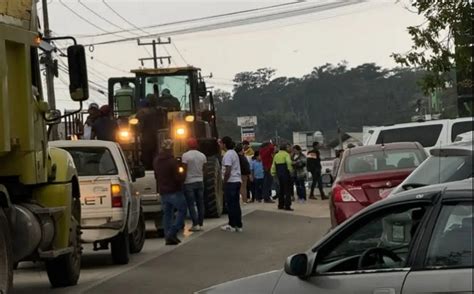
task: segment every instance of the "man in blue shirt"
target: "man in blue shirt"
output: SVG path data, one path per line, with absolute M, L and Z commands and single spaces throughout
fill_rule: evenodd
M 258 151 L 256 151 L 254 155 L 254 159 L 252 161 L 251 167 L 253 184 L 254 188 L 254 194 L 257 201 L 258 202 L 263 202 L 263 193 L 262 195 L 263 190 L 264 174 L 264 169 L 262 161 Z

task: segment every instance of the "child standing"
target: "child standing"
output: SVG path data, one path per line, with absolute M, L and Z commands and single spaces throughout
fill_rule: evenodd
M 263 191 L 264 173 L 263 162 L 262 164 L 261 158 L 258 151 L 256 151 L 253 160 L 252 159 L 251 169 L 254 188 L 255 197 L 258 203 L 259 202 L 263 202 Z

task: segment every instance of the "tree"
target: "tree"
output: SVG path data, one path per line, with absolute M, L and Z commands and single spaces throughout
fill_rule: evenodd
M 438 88 L 445 89 L 447 84 L 452 84 L 453 78 L 453 71 L 456 70 L 459 77 L 469 77 L 471 90 L 472 92 L 472 47 L 469 45 L 472 40 L 472 5 L 469 0 L 413 0 L 411 5 L 419 15 L 423 15 L 426 19 L 424 23 L 415 26 L 411 26 L 407 28 L 413 42 L 412 49 L 408 52 L 403 54 L 395 53 L 391 55 L 400 65 L 420 67 L 427 70 L 426 76 L 422 80 L 421 86 L 425 93 L 429 93 Z

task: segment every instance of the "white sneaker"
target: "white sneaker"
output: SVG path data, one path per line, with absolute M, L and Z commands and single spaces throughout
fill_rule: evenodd
M 236 229 L 235 227 L 236 232 L 242 233 L 243 232 L 243 228 L 241 228 L 237 227 Z
M 197 232 L 202 231 L 201 227 L 198 225 L 192 227 L 188 230 L 192 232 Z
M 229 232 L 236 232 L 236 228 L 233 227 L 229 225 L 224 225 L 226 226 L 222 226 L 221 229 L 221 230 Z

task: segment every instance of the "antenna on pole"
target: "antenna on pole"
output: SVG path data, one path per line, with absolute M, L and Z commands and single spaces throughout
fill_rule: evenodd
M 137 42 L 138 46 L 149 46 L 151 45 L 153 49 L 153 56 L 151 57 L 140 58 L 138 59 L 141 63 L 143 67 L 144 61 L 149 60 L 153 60 L 155 69 L 158 68 L 158 62 L 159 60 L 161 66 L 165 65 L 164 64 L 163 60 L 167 60 L 169 66 L 171 63 L 171 56 L 167 55 L 168 56 L 158 56 L 157 53 L 157 45 L 162 45 L 171 44 L 171 38 L 169 37 L 164 41 L 159 37 L 155 40 L 154 38 L 151 42 L 143 43 L 142 43 L 140 39 L 137 39 Z

